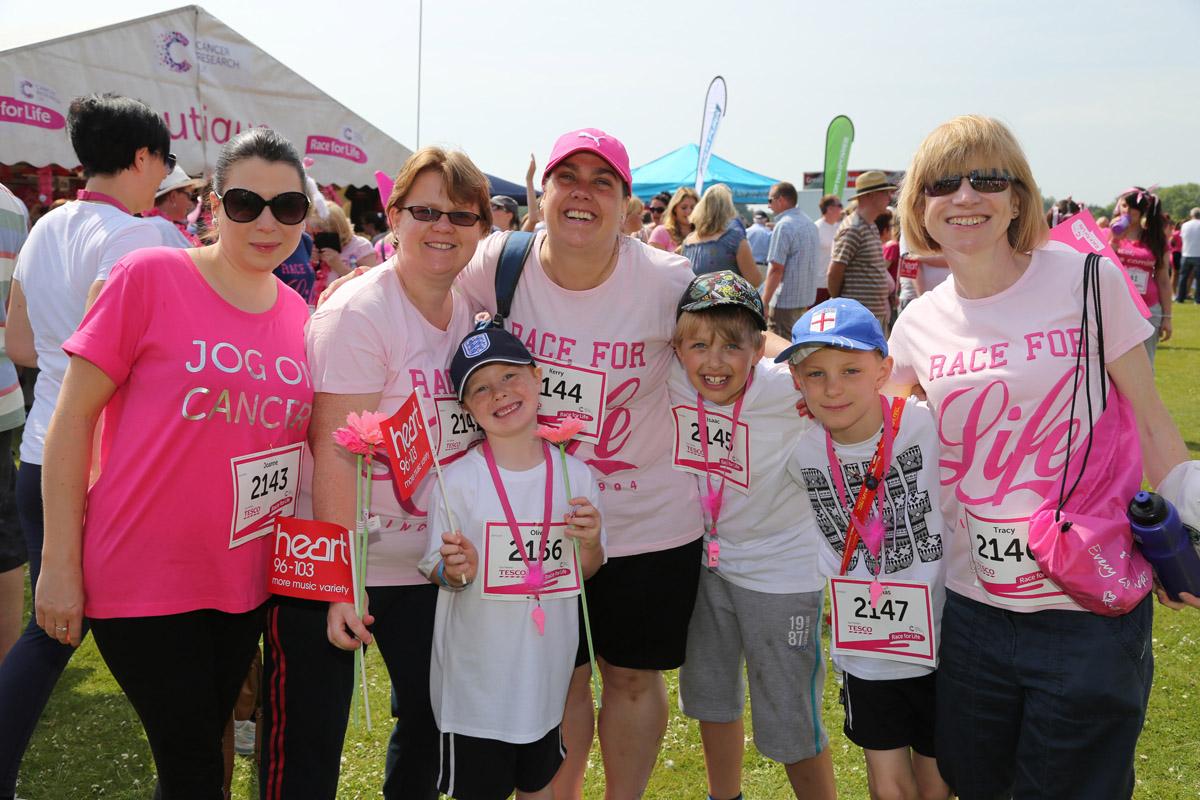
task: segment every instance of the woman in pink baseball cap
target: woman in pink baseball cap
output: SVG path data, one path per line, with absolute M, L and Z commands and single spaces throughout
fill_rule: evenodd
M 537 233 L 514 295 L 507 325 L 554 378 L 542 394 L 539 415 L 545 423 L 572 417 L 586 421 L 572 452 L 591 466 L 602 492 L 610 560 L 586 585 L 596 656 L 604 679 L 603 709 L 598 718 L 609 794 L 639 797 L 650 777 L 669 715 L 663 672 L 681 665 L 698 578 L 702 523 L 695 481 L 671 467 L 673 427 L 666 390 L 674 309 L 691 276 L 686 260 L 621 234 L 631 186 L 628 154 L 619 139 L 600 129 L 585 128 L 565 133 L 556 140 L 542 177 L 545 231 Z M 581 642 L 563 726 L 568 756 L 555 782 L 555 797 L 580 795 L 593 729 L 586 642 Z M 504 237 L 490 237 L 459 276 L 458 285 L 475 306 L 496 312 L 496 273 Z

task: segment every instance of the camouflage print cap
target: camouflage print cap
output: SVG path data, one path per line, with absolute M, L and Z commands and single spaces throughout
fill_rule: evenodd
M 753 315 L 761 330 L 767 329 L 763 303 L 755 287 L 744 278 L 731 270 L 723 270 L 697 276 L 689 285 L 683 294 L 677 306 L 677 320 L 683 312 L 694 312 L 725 305 L 737 306 L 745 309 Z

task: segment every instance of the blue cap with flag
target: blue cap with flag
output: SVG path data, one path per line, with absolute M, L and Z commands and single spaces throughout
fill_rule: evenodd
M 838 297 L 828 300 L 810 309 L 793 325 L 791 338 L 792 344 L 775 358 L 775 363 L 783 363 L 795 356 L 797 362 L 823 347 L 833 347 L 851 350 L 877 350 L 886 357 L 888 353 L 887 342 L 879 322 L 873 313 L 856 300 Z

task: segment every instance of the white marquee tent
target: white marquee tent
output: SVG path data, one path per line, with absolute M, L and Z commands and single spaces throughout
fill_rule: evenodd
M 201 8 L 185 7 L 61 38 L 0 52 L 0 164 L 28 163 L 36 167 L 54 164 L 70 169 L 79 165 L 66 132 L 65 118 L 71 98 L 89 93 L 109 91 L 138 98 L 163 114 L 172 138 L 172 148 L 184 169 L 194 176 L 212 170 L 222 143 L 249 126 L 270 126 L 292 141 L 304 155 L 314 160 L 309 172 L 321 184 L 374 185 L 376 169 L 395 174 L 411 152 Z

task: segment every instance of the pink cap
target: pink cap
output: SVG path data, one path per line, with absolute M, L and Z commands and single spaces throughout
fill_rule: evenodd
M 560 136 L 553 147 L 549 161 L 544 170 L 542 179 L 543 185 L 548 176 L 559 163 L 574 154 L 581 152 L 593 153 L 608 163 L 624 181 L 627 187 L 632 187 L 632 181 L 628 155 L 624 146 L 618 139 L 598 129 L 586 128 L 569 132 Z

